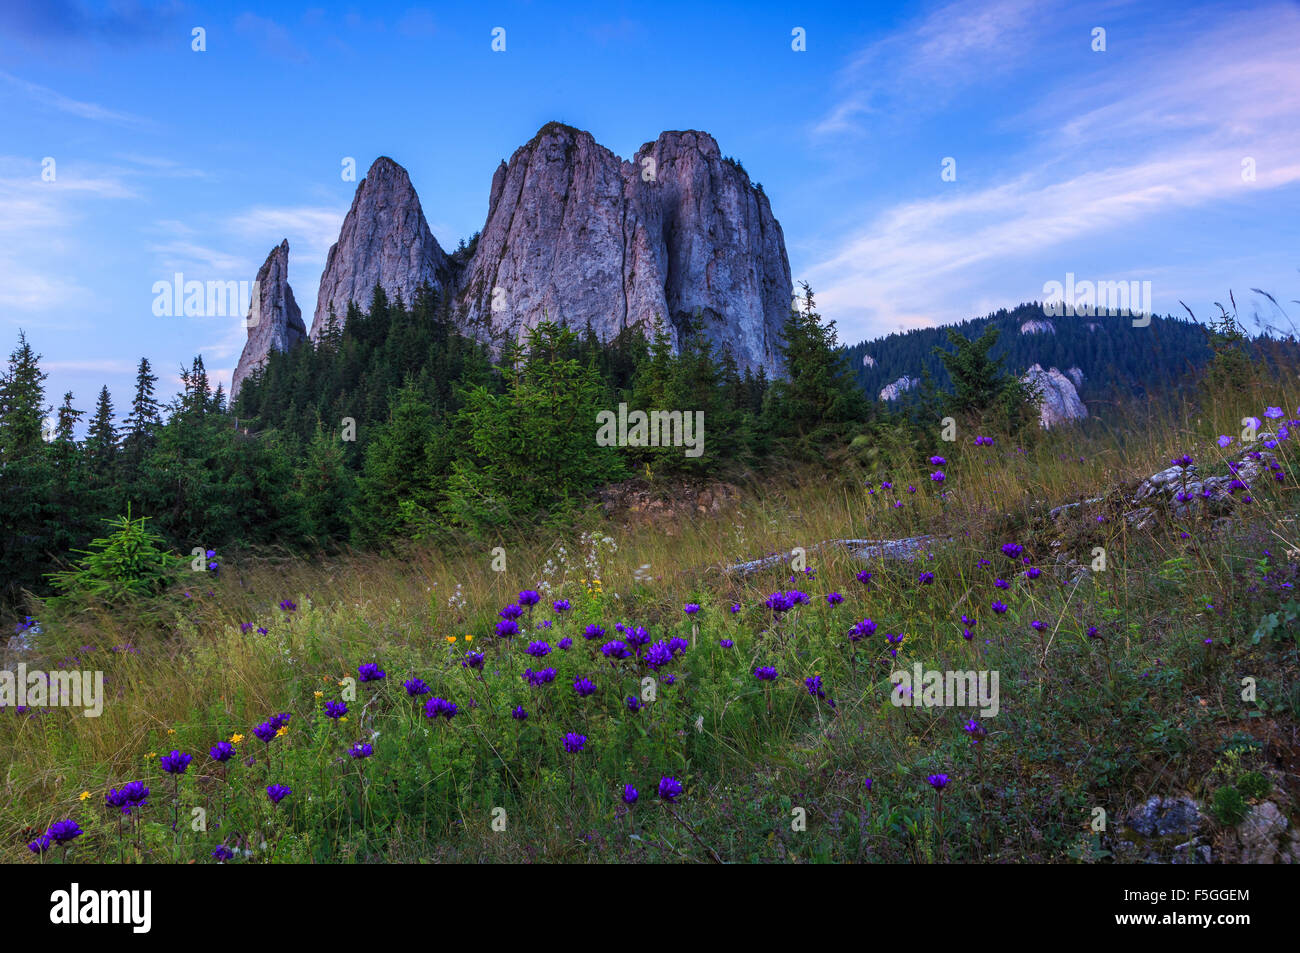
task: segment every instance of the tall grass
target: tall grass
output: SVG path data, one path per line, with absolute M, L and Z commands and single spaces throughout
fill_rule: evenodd
M 205 860 L 218 844 L 253 849 L 248 861 L 363 860 L 1094 860 L 1112 855 L 1113 837 L 1091 827 L 1098 806 L 1113 820 L 1151 792 L 1188 791 L 1205 797 L 1233 771 L 1267 764 L 1266 725 L 1296 724 L 1295 643 L 1250 637 L 1260 617 L 1288 600 L 1295 545 L 1292 441 L 1278 445 L 1286 479 L 1239 507 L 1231 527 L 1163 515 L 1154 529 L 1137 531 L 1125 520 L 1120 491 L 1190 452 L 1203 471 L 1221 472 L 1241 441 L 1222 451 L 1214 441 L 1271 404 L 1294 409 L 1297 397 L 1276 377 L 1231 400 L 1095 407 L 1093 418 L 1016 445 L 1005 438 L 978 448 L 969 433 L 932 447 L 947 462 L 900 461 L 883 482 L 854 471 L 811 471 L 750 484 L 724 514 L 614 523 L 592 513 L 569 532 L 527 532 L 479 544 L 314 559 L 288 554 L 220 553 L 220 573 L 195 573 L 186 589 L 128 610 L 55 611 L 35 604 L 44 632 L 22 659 L 30 667 L 103 669 L 110 697 L 98 719 L 63 710 L 0 716 L 5 773 L 0 825 L 5 860 L 32 858 L 24 844 L 53 821 L 72 816 L 87 833 L 45 860 Z M 998 670 L 1002 710 L 984 721 L 969 710 L 894 707 L 889 674 L 916 661 L 931 669 Z M 660 671 L 600 656 L 618 621 L 647 627 L 656 642 L 678 636 L 693 645 Z M 862 562 L 832 540 L 934 536 L 915 561 Z M 492 634 L 498 611 L 528 587 L 545 597 L 526 622 L 554 624 L 505 641 Z M 388 678 L 359 686 L 345 723 L 321 714 L 363 662 L 379 662 Z M 138 778 L 151 784 L 150 807 L 126 819 L 103 805 L 106 791 Z M 460 707 L 453 719 L 428 719 L 400 685 L 414 675 Z M 738 561 L 805 549 L 809 573 L 784 563 L 747 576 L 730 570 Z M 178 784 L 160 773 L 157 756 L 176 748 L 196 757 Z M 763 606 L 772 591 L 804 590 L 811 602 L 779 616 Z M 287 734 L 263 745 L 251 729 L 280 711 L 293 714 Z M 998 549 L 1018 541 L 1043 575 L 1031 580 Z M 1074 581 L 1068 562 L 1090 565 L 1096 546 L 1106 549 L 1106 569 Z M 524 652 L 532 638 L 575 642 L 539 661 Z M 559 670 L 554 684 L 530 689 L 520 673 L 547 664 Z M 655 797 L 660 777 L 680 778 L 686 791 L 675 804 Z M 237 758 L 219 766 L 207 749 L 240 733 Z M 1047 518 L 1052 506 L 1103 497 L 1061 521 Z M 1241 675 L 1257 677 L 1265 703 L 1240 700 Z M 587 736 L 585 750 L 571 755 L 560 745 L 566 731 Z M 262 789 L 285 783 L 295 792 L 274 808 Z M 627 709 L 652 677 L 655 700 L 633 713 Z M 461 663 L 468 648 L 487 654 L 482 675 Z M 864 617 L 876 632 L 854 644 L 846 635 Z M 579 699 L 571 683 L 590 676 L 598 693 Z M 759 664 L 778 668 L 773 684 L 753 678 Z M 356 742 L 374 744 L 367 760 L 347 756 Z M 976 743 L 963 727 L 973 716 L 986 734 Z M 625 783 L 641 791 L 632 808 L 621 801 Z M 608 631 L 591 643 L 581 633 L 592 622 Z M 925 782 L 934 773 L 953 779 L 939 792 Z M 561 615 L 548 606 L 562 597 L 574 607 Z M 817 675 L 826 699 L 803 684 Z

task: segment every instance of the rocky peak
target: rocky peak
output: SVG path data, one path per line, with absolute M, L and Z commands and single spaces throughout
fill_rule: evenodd
M 1021 380 L 1038 389 L 1040 393 L 1039 404 L 1040 424 L 1044 429 L 1088 416 L 1087 409 L 1079 397 L 1073 382 L 1055 366 L 1045 370 L 1035 362 Z
M 287 278 L 289 244 L 285 239 L 281 244 L 273 248 L 257 273 L 249 313 L 246 318 L 248 334 L 244 349 L 232 376 L 231 399 L 235 398 L 244 379 L 265 361 L 273 350 L 287 351 L 306 337 L 307 330 Z
M 458 282 L 457 297 L 468 327 L 519 337 L 543 319 L 559 320 L 579 330 L 589 324 L 604 341 L 635 325 L 649 333 L 662 324 L 677 336 L 698 313 L 710 340 L 730 347 L 740 367 L 779 372 L 778 336 L 790 306 L 792 286 L 782 233 L 765 195 L 755 188 L 739 164 L 723 158 L 713 137 L 698 131 L 666 132 L 640 148 L 628 162 L 596 143 L 589 133 L 551 122 L 496 171 L 492 182 L 488 218 L 472 261 Z
M 737 161 L 723 157 L 714 137 L 698 130 L 664 132 L 652 143 L 643 144 L 626 168 L 631 215 L 627 229 L 629 260 L 628 300 L 632 315 L 661 314 L 680 330 L 699 313 L 710 341 L 730 346 L 740 366 L 779 371 L 779 334 L 791 307 L 792 284 L 782 231 L 772 212 L 769 201 Z
M 321 280 L 311 332 L 312 340 L 318 339 L 327 325 L 331 308 L 340 324 L 344 321 L 349 301 L 368 309 L 375 285 L 382 287 L 391 299 L 400 295 L 407 304 L 412 303 L 419 287 L 426 283 L 438 290 L 445 287 L 449 261 L 429 229 L 417 195 L 404 168 L 388 157 L 379 157 L 357 187 L 350 210 L 344 220 L 338 240 L 330 249 Z
M 493 175 L 488 216 L 472 258 L 458 282 L 457 301 L 468 331 L 520 337 L 527 329 L 548 318 L 580 329 L 589 319 L 602 338 L 610 338 L 626 325 L 627 310 L 622 291 L 624 197 L 620 159 L 596 143 L 590 134 L 552 122 L 512 155 Z
M 505 337 L 522 338 L 529 329 L 548 318 L 580 331 L 589 325 L 600 339 L 610 341 L 626 328 L 667 329 L 674 346 L 698 314 L 706 338 L 730 349 L 739 367 L 780 375 L 779 334 L 791 308 L 792 282 L 782 233 L 766 196 L 735 160 L 724 158 L 714 138 L 696 130 L 664 132 L 626 161 L 598 144 L 588 132 L 550 122 L 495 170 L 490 184 L 487 220 L 470 254 L 449 259 L 432 236 L 406 170 L 386 156 L 376 160 L 360 184 L 323 272 L 310 337 L 319 339 L 332 310 L 341 324 L 351 301 L 367 309 L 376 285 L 410 303 L 425 282 L 450 296 L 463 333 L 496 342 Z M 265 352 L 246 347 L 246 356 L 255 363 Z
M 879 393 L 879 399 L 883 401 L 888 401 L 897 400 L 905 392 L 913 388 L 919 383 L 919 379 L 915 379 L 909 376 L 904 375 L 892 383 L 885 386 Z

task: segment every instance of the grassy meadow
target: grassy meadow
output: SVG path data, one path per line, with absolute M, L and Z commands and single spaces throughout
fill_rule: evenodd
M 1207 405 L 1095 407 L 1093 419 L 1019 445 L 995 434 L 990 446 L 964 431 L 929 448 L 943 463 L 851 465 L 748 484 L 722 513 L 702 515 L 687 507 L 609 519 L 595 510 L 566 532 L 530 530 L 452 551 L 416 544 L 396 553 L 311 558 L 264 552 L 216 553 L 218 567 L 131 609 L 32 605 L 27 668 L 103 670 L 106 698 L 100 718 L 58 708 L 0 712 L 0 841 L 5 862 L 908 862 L 1124 862 L 1122 817 L 1152 794 L 1187 794 L 1205 804 L 1217 832 L 1240 820 L 1240 804 L 1267 794 L 1294 815 L 1295 734 L 1300 708 L 1296 636 L 1285 620 L 1297 576 L 1296 437 L 1276 444 L 1283 479 L 1253 487 L 1228 520 L 1170 515 L 1139 532 L 1124 518 L 1123 490 L 1188 453 L 1203 473 L 1222 473 L 1243 449 L 1240 418 L 1280 405 L 1290 417 L 1299 395 L 1275 379 L 1242 396 Z M 891 673 L 920 663 L 927 669 L 999 672 L 999 711 L 892 704 Z M 861 561 L 825 540 L 916 537 L 934 536 L 914 560 Z M 787 562 L 744 576 L 728 566 L 799 547 L 808 553 L 802 572 Z M 36 852 L 41 832 L 67 819 L 84 833 Z M 502 609 L 520 604 L 516 634 L 498 635 Z M 1105 498 L 1052 521 L 1050 507 L 1096 496 Z M 1091 566 L 1102 547 L 1105 569 L 1079 575 L 1066 562 Z M 142 804 L 121 792 L 136 780 L 150 789 Z M 1243 701 L 1242 678 L 1255 679 L 1256 700 Z M 374 664 L 385 676 L 364 681 L 358 667 Z M 276 804 L 266 790 L 289 788 Z

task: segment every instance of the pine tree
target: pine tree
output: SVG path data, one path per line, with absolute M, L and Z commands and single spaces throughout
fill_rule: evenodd
M 101 482 L 107 482 L 115 466 L 118 447 L 118 437 L 114 422 L 114 412 L 110 393 L 107 386 L 103 386 L 99 395 L 94 415 L 90 421 L 86 443 L 86 450 L 92 471 Z
M 134 479 L 146 455 L 155 442 L 157 431 L 162 424 L 159 404 L 154 395 L 157 377 L 152 374 L 149 360 L 142 357 L 138 365 L 135 394 L 131 406 L 131 411 L 124 421 L 123 456 L 129 479 Z
M 72 408 L 73 393 L 69 391 L 65 393 L 63 403 L 58 410 L 57 421 L 54 433 L 54 441 L 63 444 L 76 444 L 75 429 L 80 419 L 86 412 Z
M 846 363 L 844 353 L 838 346 L 834 321 L 824 321 L 816 309 L 813 292 L 809 284 L 802 282 L 803 300 L 800 308 L 792 308 L 784 326 L 780 349 L 788 376 L 771 384 L 764 415 L 772 436 L 785 442 L 779 449 L 784 455 L 821 459 L 830 443 L 846 442 L 853 425 L 866 420 L 869 410 L 863 394 L 854 381 Z
M 8 369 L 0 380 L 0 462 L 8 463 L 28 456 L 43 446 L 42 433 L 45 419 L 50 409 L 45 403 L 44 383 L 48 375 L 39 369 L 40 355 L 36 355 L 21 330 L 18 345 L 10 355 Z
M 1004 370 L 1002 360 L 991 358 L 990 352 L 999 340 L 999 329 L 990 323 L 978 339 L 970 340 L 951 328 L 946 332 L 949 342 L 956 350 L 951 352 L 936 348 L 937 354 L 953 383 L 953 391 L 938 398 L 943 414 L 973 422 L 985 418 L 995 412 L 998 419 L 991 421 L 994 425 L 1012 432 L 1021 430 L 1028 418 L 1025 409 L 1033 395 L 1027 385 Z

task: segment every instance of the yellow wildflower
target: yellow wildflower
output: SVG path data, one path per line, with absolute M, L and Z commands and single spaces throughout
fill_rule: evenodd
M 176 733 L 174 729 L 170 728 L 166 730 L 168 735 L 173 735 Z
M 471 635 L 467 634 L 464 638 L 467 643 L 472 642 L 474 637 Z
M 91 794 L 88 790 L 84 790 L 79 796 L 79 800 L 84 802 L 86 800 L 90 798 Z
M 230 743 L 236 745 L 240 743 L 244 740 L 244 735 L 238 733 L 234 733 L 230 739 Z
M 446 641 L 450 644 L 454 643 L 458 640 L 456 636 L 447 636 Z
M 323 697 L 323 692 L 318 690 L 313 693 L 315 698 L 319 699 Z
M 282 737 L 288 734 L 288 726 L 282 726 L 277 730 L 276 735 L 278 737 Z

